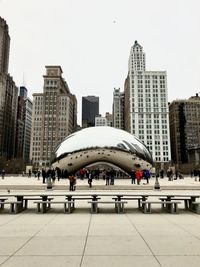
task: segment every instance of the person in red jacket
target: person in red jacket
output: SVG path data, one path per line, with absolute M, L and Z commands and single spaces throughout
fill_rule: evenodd
M 138 186 L 139 185 L 142 178 L 142 171 L 139 169 L 138 168 L 135 172 L 135 176 L 137 181 Z

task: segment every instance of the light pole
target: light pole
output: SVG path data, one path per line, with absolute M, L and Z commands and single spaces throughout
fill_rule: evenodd
M 160 190 L 160 185 L 158 179 L 159 176 L 158 173 L 156 175 L 154 187 L 155 190 Z

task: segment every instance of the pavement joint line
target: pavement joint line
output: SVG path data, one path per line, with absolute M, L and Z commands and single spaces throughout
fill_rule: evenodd
M 10 215 L 14 218 L 10 218 L 12 219 L 2 224 L 0 224 L 0 228 L 16 220 L 21 216 L 24 214 L 19 214 L 21 213 L 17 214 L 14 214 L 18 216 L 13 216 L 12 214 L 8 214 L 9 217 Z M 7 215 L 7 214 L 6 213 L 6 215 Z
M 174 225 L 179 227 L 177 228 L 180 228 L 184 231 L 198 240 L 200 240 L 200 237 L 199 237 L 195 235 L 191 232 L 183 227 L 182 225 L 175 223 L 172 219 L 171 221 L 169 217 L 165 219 Z M 192 215 L 195 217 L 199 218 L 199 215 L 194 213 Z M 163 213 L 162 215 L 164 215 Z
M 87 232 L 85 242 L 82 255 L 81 258 L 80 265 L 79 266 L 81 267 L 83 262 L 84 254 L 85 256 L 85 251 L 86 247 L 89 234 L 90 227 L 92 218 L 92 214 L 90 214 L 90 216 Z
M 40 232 L 41 232 L 55 217 L 59 215 L 55 214 L 56 215 L 49 219 L 48 222 L 45 223 L 36 233 L 32 236 L 20 247 L 14 252 L 10 255 L 9 256 L 4 262 L 0 263 L 0 266 L 6 262 L 14 256 L 18 256 L 16 255 L 15 254 L 20 250 L 29 242 Z
M 137 232 L 143 240 L 148 248 L 152 254 L 152 255 L 158 263 L 161 267 L 162 265 L 155 254 L 154 253 L 153 251 L 146 240 L 145 239 L 136 226 L 131 220 L 129 216 L 126 214 L 126 216 L 128 220 L 133 227 Z

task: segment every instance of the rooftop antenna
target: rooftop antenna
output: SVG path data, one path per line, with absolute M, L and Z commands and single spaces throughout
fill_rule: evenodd
M 23 71 L 23 75 L 22 84 L 25 88 L 26 87 L 25 74 Z

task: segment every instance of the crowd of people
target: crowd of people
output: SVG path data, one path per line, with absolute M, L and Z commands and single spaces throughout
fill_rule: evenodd
M 53 183 L 54 183 L 57 177 L 58 182 L 61 178 L 68 179 L 69 179 L 69 190 L 71 191 L 75 191 L 76 187 L 77 178 L 81 179 L 82 180 L 86 179 L 88 183 L 89 188 L 92 188 L 94 178 L 96 180 L 97 180 L 101 179 L 105 181 L 105 186 L 114 185 L 116 177 L 117 178 L 130 178 L 133 185 L 137 182 L 138 186 L 143 178 L 145 180 L 147 184 L 149 183 L 150 175 L 150 174 L 149 170 L 133 170 L 129 173 L 121 172 L 123 171 L 118 171 L 112 168 L 109 168 L 105 170 L 95 169 L 90 170 L 92 169 L 83 168 L 78 171 L 79 172 L 69 174 L 66 170 L 63 171 L 58 168 L 52 169 L 54 168 L 51 168 L 46 171 L 43 168 L 40 172 L 40 170 L 34 170 L 33 173 L 30 169 L 27 176 L 32 178 L 32 174 L 38 181 L 42 175 L 42 183 L 46 183 L 49 176 Z
M 101 179 L 105 181 L 105 186 L 114 185 L 115 183 L 115 178 L 130 178 L 131 183 L 134 184 L 140 185 L 142 180 L 144 184 L 149 184 L 149 180 L 151 177 L 150 171 L 146 169 L 142 170 L 139 168 L 133 170 L 128 173 L 112 168 L 101 170 L 98 167 L 97 169 L 81 168 L 78 172 L 69 174 L 66 170 L 62 170 L 56 167 L 57 168 L 41 169 L 42 170 L 37 169 L 33 170 L 29 168 L 28 175 L 29 178 L 34 176 L 36 179 L 40 180 L 40 177 L 42 177 L 42 183 L 48 183 L 50 180 L 53 184 L 57 178 L 58 182 L 61 179 L 69 179 L 69 191 L 75 191 L 76 189 L 77 178 L 82 180 L 86 179 L 88 184 L 89 188 L 92 188 L 94 178 L 96 180 Z M 167 168 L 166 174 L 163 169 L 154 173 L 156 177 L 164 178 L 165 174 L 169 181 L 180 179 L 184 179 L 183 175 L 179 172 L 171 168 Z M 191 171 L 191 177 L 195 177 L 195 181 L 200 181 L 200 169 Z M 3 180 L 5 176 L 5 171 L 3 168 L 0 173 Z

